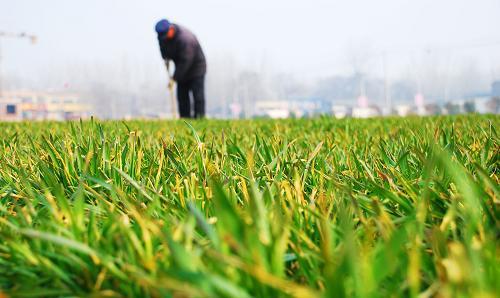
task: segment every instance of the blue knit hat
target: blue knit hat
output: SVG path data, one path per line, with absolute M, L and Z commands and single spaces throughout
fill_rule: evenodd
M 155 27 L 155 29 L 158 34 L 167 32 L 168 31 L 170 26 L 170 22 L 167 20 L 165 19 L 161 19 L 163 20 L 158 21 Z

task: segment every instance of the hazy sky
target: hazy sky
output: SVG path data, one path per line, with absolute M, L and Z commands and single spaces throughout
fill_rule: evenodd
M 35 33 L 40 39 L 34 47 L 24 40 L 2 39 L 3 73 L 27 77 L 42 76 L 53 68 L 68 64 L 118 64 L 125 60 L 134 67 L 139 64 L 150 65 L 157 63 L 161 64 L 154 28 L 156 21 L 164 17 L 189 27 L 199 38 L 208 57 L 230 55 L 241 64 L 253 66 L 263 64 L 272 69 L 289 72 L 319 75 L 348 71 L 350 52 L 363 52 L 365 47 L 373 51 L 388 50 L 394 53 L 407 52 L 415 48 L 435 48 L 450 47 L 458 51 L 471 46 L 500 44 L 500 0 L 351 0 L 337 1 L 315 0 L 256 0 L 248 1 L 226 0 L 181 0 L 177 1 L 101 0 L 0 0 L 0 31 Z M 500 63 L 500 47 L 480 47 L 492 64 Z

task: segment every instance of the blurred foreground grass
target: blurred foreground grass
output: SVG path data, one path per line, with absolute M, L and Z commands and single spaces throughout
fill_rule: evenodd
M 496 297 L 500 291 L 499 204 L 499 140 L 496 130 L 500 123 L 499 116 L 464 116 L 456 117 L 355 120 L 314 119 L 310 120 L 285 120 L 166 122 L 0 123 L 0 296 L 25 297 L 77 296 L 142 297 Z

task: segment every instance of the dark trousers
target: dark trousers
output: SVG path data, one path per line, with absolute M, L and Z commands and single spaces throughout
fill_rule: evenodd
M 181 118 L 203 118 L 205 115 L 205 103 L 204 84 L 205 76 L 194 78 L 187 81 L 177 83 L 177 93 L 179 113 Z M 190 94 L 192 94 L 192 100 L 190 95 Z

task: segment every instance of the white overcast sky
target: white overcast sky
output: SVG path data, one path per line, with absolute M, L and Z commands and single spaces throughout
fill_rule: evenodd
M 357 50 L 364 47 L 377 50 L 406 51 L 415 48 L 429 48 L 450 47 L 459 49 L 467 46 L 500 44 L 500 0 L 349 0 L 337 1 L 315 0 L 255 0 L 249 1 L 227 0 L 181 0 L 175 1 L 99 0 L 0 0 L 0 31 L 35 33 L 40 41 L 34 46 L 23 40 L 2 39 L 3 73 L 14 73 L 19 76 L 42 76 L 53 67 L 71 63 L 118 63 L 125 60 L 132 64 L 161 63 L 154 28 L 156 21 L 164 17 L 189 27 L 198 37 L 208 57 L 229 55 L 244 65 L 256 65 L 264 61 L 279 71 L 294 72 L 306 72 L 316 75 L 332 72 L 335 68 L 342 69 L 349 49 Z M 500 63 L 500 46 L 483 49 L 481 53 L 486 53 L 492 63 Z

